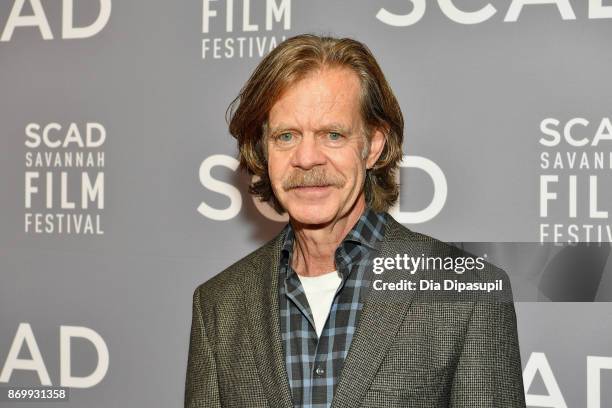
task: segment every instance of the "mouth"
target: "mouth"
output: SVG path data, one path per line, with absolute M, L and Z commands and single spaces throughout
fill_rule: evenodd
M 310 185 L 308 186 L 296 186 L 295 189 L 320 189 L 324 188 L 331 187 L 331 185 Z
M 321 185 L 319 186 L 298 186 L 291 189 L 295 191 L 295 192 L 308 194 L 309 193 L 323 193 L 325 192 L 333 186 L 329 185 Z

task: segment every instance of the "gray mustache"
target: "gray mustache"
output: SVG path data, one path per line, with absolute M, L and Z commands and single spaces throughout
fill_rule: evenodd
M 285 190 L 302 187 L 314 187 L 331 186 L 339 188 L 343 187 L 345 183 L 344 178 L 339 175 L 330 174 L 324 169 L 316 167 L 307 171 L 296 169 L 282 182 L 282 188 Z

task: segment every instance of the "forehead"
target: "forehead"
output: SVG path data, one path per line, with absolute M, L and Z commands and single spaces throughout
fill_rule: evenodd
M 325 68 L 313 72 L 288 87 L 276 101 L 269 112 L 268 121 L 271 129 L 286 126 L 305 127 L 325 125 L 327 123 L 339 123 L 349 126 L 360 121 L 360 105 L 361 85 L 357 74 L 348 68 Z

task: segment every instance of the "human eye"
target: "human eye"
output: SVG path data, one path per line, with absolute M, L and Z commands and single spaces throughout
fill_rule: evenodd
M 343 136 L 338 132 L 332 132 L 334 131 L 330 132 L 329 131 L 328 136 L 327 134 L 329 140 L 334 141 L 339 141 Z
M 295 138 L 293 134 L 290 132 L 281 132 L 273 136 L 273 140 L 278 144 L 289 144 L 293 142 Z
M 277 140 L 281 141 L 282 142 L 289 142 L 293 139 L 293 135 L 289 132 L 285 132 L 278 135 L 277 136 Z
M 344 145 L 347 140 L 347 138 L 342 132 L 338 131 L 326 131 L 322 139 L 325 144 L 330 147 L 339 147 Z
M 270 141 L 271 145 L 279 149 L 290 149 L 296 146 L 301 140 L 301 136 L 299 132 L 292 130 L 278 130 L 280 131 L 271 134 Z

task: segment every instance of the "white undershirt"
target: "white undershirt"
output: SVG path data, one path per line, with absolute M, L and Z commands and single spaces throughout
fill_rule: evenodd
M 309 277 L 298 275 L 306 296 L 314 320 L 317 336 L 320 337 L 331 308 L 335 294 L 342 280 L 340 274 L 336 271 L 313 277 Z

